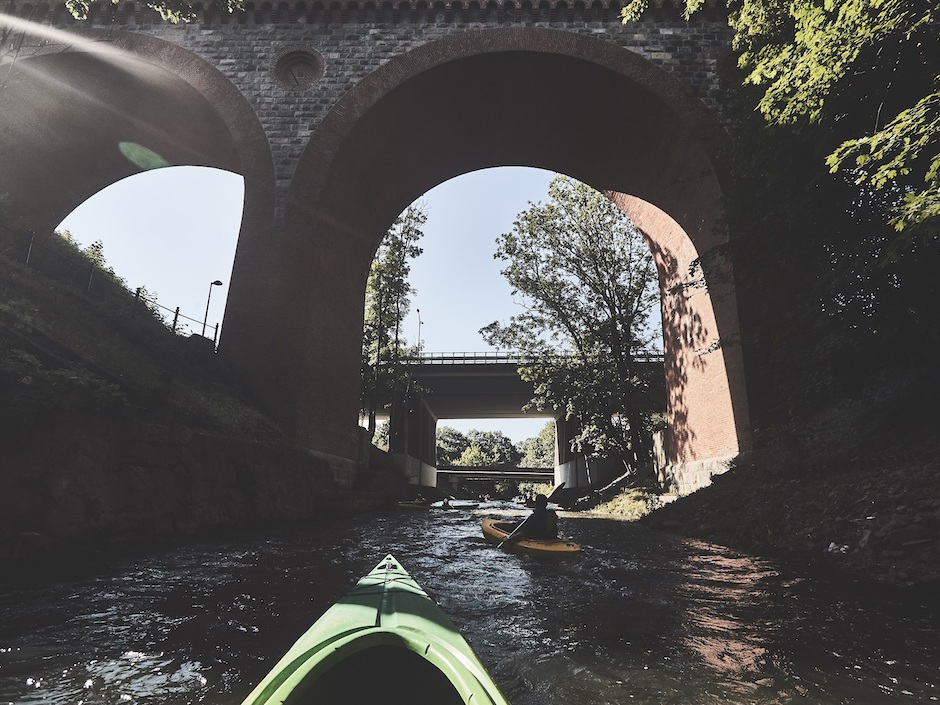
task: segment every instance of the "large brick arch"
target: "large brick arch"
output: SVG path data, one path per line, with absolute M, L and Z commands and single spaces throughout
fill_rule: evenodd
M 43 28 L 45 43 L 2 67 L 3 83 L 0 117 L 0 146 L 3 156 L 0 171 L 0 194 L 6 195 L 10 205 L 7 217 L 38 231 L 55 228 L 72 210 L 103 188 L 140 170 L 123 156 L 117 145 L 122 142 L 136 142 L 160 154 L 171 165 L 209 166 L 239 173 L 244 177 L 246 198 L 241 229 L 248 231 L 266 228 L 274 210 L 273 165 L 267 138 L 254 111 L 236 87 L 212 65 L 184 48 L 151 36 L 137 33 L 75 28 L 67 33 Z
M 507 165 L 540 167 L 564 173 L 606 192 L 645 230 L 658 261 L 664 296 L 668 363 L 672 374 L 670 462 L 682 464 L 732 456 L 750 443 L 740 349 L 728 345 L 737 335 L 737 313 L 730 276 L 708 291 L 685 286 L 691 261 L 723 244 L 724 236 L 717 228 L 721 190 L 715 171 L 717 136 L 712 117 L 678 80 L 632 52 L 592 38 L 551 29 L 515 27 L 473 30 L 418 47 L 384 65 L 347 92 L 317 128 L 294 173 L 276 254 L 278 282 L 255 307 L 278 313 L 268 345 L 278 349 L 270 360 L 268 394 L 307 445 L 340 456 L 355 457 L 359 352 L 365 279 L 374 250 L 388 225 L 413 199 L 444 180 L 480 168 Z M 244 369 L 262 360 L 266 351 L 237 331 L 231 338 Z M 706 275 L 720 268 L 708 257 Z

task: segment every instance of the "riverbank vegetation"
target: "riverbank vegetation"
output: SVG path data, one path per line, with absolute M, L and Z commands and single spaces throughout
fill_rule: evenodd
M 868 416 L 863 409 L 844 406 L 798 434 L 793 429 L 770 440 L 758 450 L 737 459 L 727 473 L 714 478 L 711 485 L 662 507 L 643 519 L 649 526 L 767 556 L 774 556 L 851 575 L 858 580 L 907 584 L 940 584 L 940 443 L 935 430 L 940 419 L 935 411 L 925 417 L 910 409 L 898 409 L 894 422 L 881 415 Z M 852 420 L 839 419 L 834 429 L 835 414 L 848 414 Z
M 170 420 L 196 428 L 265 439 L 283 438 L 281 431 L 243 395 L 216 355 L 212 341 L 199 336 L 183 337 L 173 332 L 155 310 L 123 286 L 123 281 L 107 267 L 100 246 L 83 251 L 66 236 L 54 233 L 46 236 L 36 235 L 32 245 L 54 253 L 57 275 L 24 264 L 27 241 L 12 236 L 0 242 L 0 419 L 7 443 L 30 437 L 35 429 L 52 424 L 56 418 L 71 414 L 98 414 L 109 418 L 132 417 L 154 421 Z M 96 288 L 93 296 L 85 282 L 92 277 L 107 281 L 108 286 Z M 82 285 L 77 287 L 67 274 L 81 271 Z
M 735 459 L 726 473 L 712 477 L 712 484 L 684 497 L 662 494 L 655 488 L 634 488 L 625 480 L 593 492 L 563 496 L 560 500 L 566 509 L 639 521 L 654 528 L 801 565 L 847 575 L 859 581 L 916 585 L 940 585 L 940 436 L 940 411 L 919 405 L 919 392 L 899 386 L 875 402 L 844 400 L 799 423 L 763 429 L 754 450 Z
M 940 117 L 940 78 L 938 74 L 940 6 L 932 0 L 841 0 L 800 0 L 785 3 L 774 0 L 737 0 L 728 4 L 728 24 L 734 33 L 732 43 L 739 72 L 734 84 L 756 88 L 755 109 L 767 126 L 799 130 L 810 128 L 824 138 L 816 143 L 816 162 L 853 188 L 859 198 L 880 203 L 892 229 L 908 241 L 925 236 L 936 237 L 940 208 L 940 139 L 937 128 Z M 620 11 L 623 23 L 640 20 L 649 8 L 649 0 L 629 0 Z M 687 21 L 705 10 L 706 0 L 683 0 L 679 4 Z

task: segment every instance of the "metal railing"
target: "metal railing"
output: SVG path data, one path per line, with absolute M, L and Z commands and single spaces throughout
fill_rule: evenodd
M 404 358 L 400 361 L 405 364 L 436 365 L 498 364 L 522 364 L 531 360 L 533 356 L 520 352 L 485 351 L 481 352 L 428 352 Z M 634 356 L 634 361 L 641 363 L 664 363 L 664 357 L 663 353 L 642 353 Z M 558 356 L 566 356 L 565 352 L 551 353 Z
M 8 255 L 54 279 L 83 289 L 85 293 L 101 300 L 108 299 L 130 301 L 130 309 L 133 313 L 143 306 L 175 333 L 186 334 L 190 327 L 186 322 L 193 324 L 193 328 L 204 325 L 204 321 L 181 314 L 179 306 L 173 309 L 160 305 L 155 298 L 150 298 L 142 293 L 143 286 L 131 291 L 120 276 L 99 266 L 90 260 L 82 261 L 80 251 L 65 253 L 42 243 L 34 234 L 30 234 L 28 245 L 24 241 L 21 248 L 15 245 L 8 249 Z M 213 342 L 217 339 L 219 324 L 205 326 L 213 331 Z M 4 228 L 7 241 L 15 243 L 18 238 Z
M 405 358 L 401 361 L 410 364 L 450 365 L 457 364 L 518 364 L 528 359 L 524 353 L 518 352 L 481 351 L 483 352 L 428 352 Z

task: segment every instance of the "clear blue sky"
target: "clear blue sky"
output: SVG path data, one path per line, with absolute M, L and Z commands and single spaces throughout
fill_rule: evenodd
M 59 225 L 84 246 L 101 239 L 107 263 L 134 288 L 144 285 L 166 309 L 180 308 L 190 332 L 200 333 L 209 303 L 207 336 L 222 321 L 241 215 L 243 188 L 242 177 L 228 172 L 194 167 L 174 167 L 144 172 L 107 187 L 80 206 Z M 496 237 L 511 230 L 515 216 L 531 202 L 545 201 L 552 172 L 509 167 L 479 171 L 458 177 L 436 187 L 418 200 L 429 214 L 421 244 L 425 252 L 412 263 L 412 283 L 417 292 L 403 331 L 409 341 L 417 341 L 419 308 L 424 350 L 434 352 L 477 352 L 491 349 L 480 338 L 479 329 L 494 320 L 506 321 L 518 309 L 500 272 L 501 263 L 493 259 Z M 546 419 L 492 420 L 443 420 L 439 423 L 462 430 L 501 430 L 516 443 L 538 433 Z M 221 280 L 224 285 L 213 287 L 209 300 L 210 281 Z

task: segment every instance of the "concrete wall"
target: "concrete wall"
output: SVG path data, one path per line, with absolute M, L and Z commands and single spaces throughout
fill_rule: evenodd
M 415 485 L 421 485 L 429 487 L 436 487 L 437 483 L 437 468 L 413 457 L 399 453 L 391 456 L 395 467 L 400 477 L 405 480 L 408 484 Z

